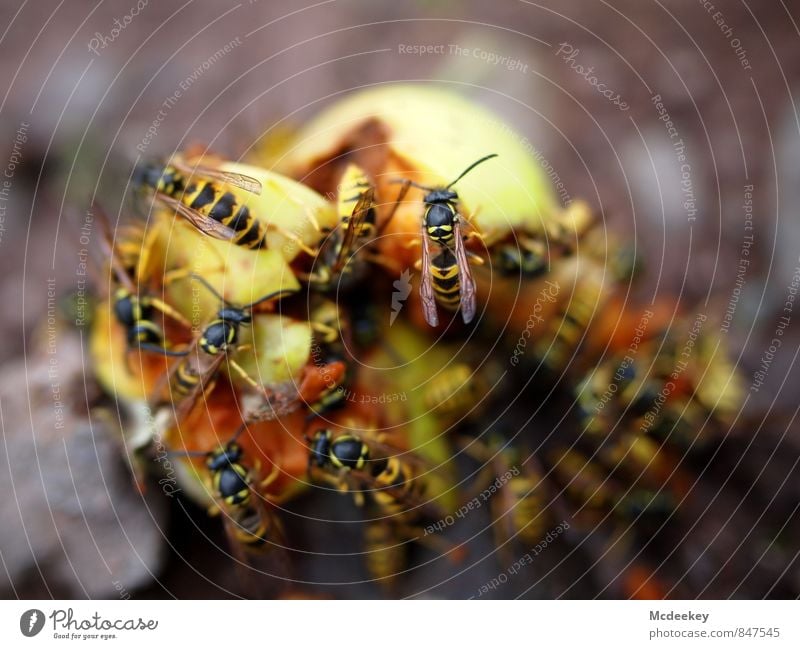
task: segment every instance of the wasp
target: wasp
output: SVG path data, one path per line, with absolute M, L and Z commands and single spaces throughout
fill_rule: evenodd
M 340 349 L 344 344 L 346 335 L 348 318 L 337 302 L 331 299 L 316 296 L 309 311 L 309 321 L 315 337 L 319 344 L 327 349 Z
M 450 311 L 461 310 L 462 318 L 465 323 L 471 322 L 476 312 L 476 290 L 461 232 L 461 218 L 457 209 L 459 197 L 452 187 L 477 166 L 498 155 L 490 154 L 474 162 L 451 183 L 443 187 L 427 187 L 405 179 L 397 181 L 426 191 L 423 201 L 425 209 L 422 225 L 422 275 L 421 294 L 423 310 L 426 320 L 430 326 L 438 326 L 437 304 Z M 438 249 L 438 255 L 431 251 L 435 245 Z
M 643 539 L 659 530 L 677 510 L 677 496 L 685 492 L 684 477 L 672 463 L 647 438 L 630 435 L 599 451 L 597 458 L 590 458 L 573 449 L 559 448 L 550 456 L 557 481 L 563 485 L 566 494 L 577 507 L 576 515 L 589 524 L 596 524 L 600 518 L 613 512 L 618 522 L 635 525 L 635 534 Z
M 369 521 L 365 524 L 364 537 L 364 546 L 365 564 L 368 571 L 373 578 L 379 581 L 384 588 L 391 589 L 395 586 L 396 578 L 406 569 L 406 544 L 402 535 L 391 522 L 381 519 Z
M 318 252 L 307 247 L 297 235 L 265 220 L 252 212 L 237 194 L 237 190 L 260 196 L 263 184 L 257 179 L 245 174 L 224 171 L 205 166 L 191 166 L 180 157 L 174 157 L 170 163 L 148 162 L 139 165 L 134 172 L 134 183 L 153 192 L 158 200 L 185 218 L 200 231 L 212 237 L 230 242 L 247 249 L 267 248 L 267 232 L 271 230 L 279 232 L 309 254 Z
M 370 499 L 384 515 L 395 516 L 408 512 L 410 507 L 423 507 L 426 488 L 422 475 L 422 461 L 411 453 L 404 453 L 376 439 L 349 433 L 341 434 L 335 437 L 330 429 L 319 429 L 309 439 L 309 473 L 318 468 L 329 481 L 334 483 L 343 491 L 351 491 L 360 507 L 364 504 L 364 494 L 368 489 Z
M 553 472 L 556 481 L 562 485 L 566 495 L 577 507 L 576 516 L 587 510 L 583 515 L 593 521 L 605 511 L 609 511 L 616 501 L 619 489 L 615 482 L 608 480 L 601 468 L 589 458 L 572 448 L 558 447 L 548 454 L 548 460 Z
M 96 202 L 92 207 L 93 212 L 100 223 L 100 244 L 103 254 L 107 259 L 119 285 L 113 295 L 113 311 L 118 322 L 124 327 L 129 347 L 165 355 L 172 355 L 176 353 L 166 348 L 163 331 L 153 320 L 156 310 L 176 321 L 189 329 L 190 324 L 180 313 L 161 300 L 152 296 L 143 294 L 137 289 L 131 275 L 136 263 L 130 253 L 135 244 L 134 239 L 126 240 L 123 247 L 126 252 L 126 258 L 120 254 L 120 248 L 115 244 L 108 215 Z M 144 245 L 140 240 L 140 247 Z
M 316 267 L 309 277 L 310 287 L 323 292 L 331 289 L 335 280 L 344 272 L 350 270 L 349 263 L 353 250 L 363 243 L 372 239 L 376 231 L 375 187 L 361 168 L 351 163 L 345 169 L 339 185 L 337 205 L 339 217 L 339 223 L 329 235 L 327 240 L 316 260 Z
M 387 586 L 392 586 L 394 577 L 405 563 L 405 542 L 412 540 L 424 544 L 457 562 L 463 558 L 462 549 L 435 535 L 427 535 L 416 525 L 420 518 L 442 519 L 440 508 L 424 500 L 426 489 L 423 472 L 426 468 L 420 459 L 409 453 L 401 455 L 399 450 L 369 437 L 346 433 L 335 436 L 330 429 L 320 429 L 307 439 L 309 446 L 309 473 L 319 471 L 326 482 L 336 485 L 340 491 L 352 493 L 358 506 L 367 508 L 376 519 L 367 523 L 365 530 L 366 564 L 371 574 Z
M 678 507 L 675 495 L 666 489 L 654 490 L 643 488 L 637 488 L 631 490 L 625 495 L 620 498 L 615 507 L 615 512 L 626 520 L 631 521 L 635 524 L 638 535 L 644 540 L 655 535 L 669 520 L 675 513 Z
M 223 512 L 226 531 L 231 539 L 241 546 L 253 551 L 261 550 L 267 544 L 283 544 L 283 530 L 280 521 L 265 504 L 265 498 L 261 493 L 277 478 L 279 471 L 278 466 L 274 463 L 271 473 L 264 479 L 257 482 L 256 475 L 259 470 L 259 462 L 253 469 L 244 462 L 244 451 L 237 441 L 247 426 L 243 424 L 227 443 L 208 453 L 185 452 L 181 454 L 190 457 L 204 457 L 208 475 L 209 487 L 217 504 L 212 513 Z M 266 497 L 270 502 L 275 500 L 271 497 Z
M 543 336 L 534 347 L 536 353 L 551 370 L 560 370 L 566 368 L 572 355 L 576 354 L 595 317 L 601 317 L 604 313 L 600 307 L 604 294 L 603 284 L 597 284 L 596 279 L 584 275 L 576 278 L 572 295 L 560 303 L 555 317 L 550 318 L 548 325 L 550 336 Z
M 322 415 L 344 405 L 347 394 L 345 389 L 352 379 L 351 363 L 347 362 L 347 346 L 349 342 L 349 318 L 346 312 L 333 300 L 316 295 L 309 313 L 309 320 L 315 338 L 312 348 L 312 360 L 317 367 L 323 368 L 333 363 L 342 362 L 346 369 L 337 379 L 330 375 L 325 382 L 325 386 L 313 402 L 308 404 L 310 412 L 309 418 Z
M 572 255 L 575 251 L 577 243 L 590 233 L 586 244 L 590 252 L 597 249 L 605 251 L 604 240 L 599 240 L 597 235 L 592 236 L 593 217 L 588 205 L 581 201 L 574 201 L 558 214 L 552 215 L 543 225 L 543 229 L 537 234 L 526 232 L 513 233 L 508 239 L 490 245 L 493 266 L 504 276 L 516 276 L 528 279 L 540 277 L 548 272 L 553 261 Z M 605 262 L 598 254 L 598 261 Z
M 486 389 L 485 384 L 468 363 L 459 362 L 442 369 L 428 384 L 423 401 L 425 407 L 441 416 L 448 418 L 465 416 L 480 407 L 480 401 Z
M 504 243 L 493 247 L 493 263 L 500 273 L 507 276 L 520 275 L 525 278 L 535 278 L 547 273 L 548 265 L 546 256 L 537 251 L 512 243 Z
M 616 420 L 627 414 L 637 417 L 645 415 L 652 407 L 661 388 L 659 382 L 644 375 L 639 364 L 629 358 L 616 357 L 602 363 L 588 373 L 586 377 L 580 381 L 576 389 L 576 404 L 586 432 L 596 435 L 607 435 Z
M 680 465 L 679 459 L 664 445 L 639 432 L 624 431 L 603 443 L 597 455 L 609 470 L 624 477 L 627 481 L 633 481 L 659 489 L 668 487 L 677 494 L 686 494 L 690 482 Z
M 477 482 L 478 488 L 493 484 L 499 487 L 489 501 L 492 515 L 495 544 L 508 564 L 512 561 L 509 543 L 517 542 L 527 547 L 534 547 L 545 536 L 553 519 L 551 510 L 554 506 L 554 500 L 550 495 L 544 472 L 538 461 L 532 454 L 527 458 L 516 448 L 493 433 L 486 445 L 478 440 L 459 440 L 459 444 L 466 453 L 486 465 Z
M 215 385 L 216 373 L 223 360 L 256 390 L 265 391 L 242 367 L 228 355 L 229 351 L 244 349 L 237 346 L 241 326 L 252 323 L 252 309 L 259 304 L 278 300 L 294 292 L 285 289 L 272 292 L 247 305 L 241 306 L 234 305 L 225 300 L 203 277 L 192 274 L 188 277 L 199 282 L 222 302 L 222 307 L 186 350 L 172 351 L 171 355 L 184 357 L 178 362 L 174 364 L 167 378 L 172 393 L 180 396 L 180 404 L 177 411 L 178 421 L 187 415 L 200 395 L 210 392 Z M 158 387 L 154 393 L 158 395 L 162 392 Z

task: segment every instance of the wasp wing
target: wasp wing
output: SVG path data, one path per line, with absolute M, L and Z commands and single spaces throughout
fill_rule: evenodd
M 476 312 L 476 286 L 471 271 L 460 229 L 460 223 L 456 221 L 454 230 L 455 254 L 458 266 L 458 274 L 461 293 L 460 300 L 460 306 L 464 323 L 467 324 L 473 320 Z
M 414 474 L 408 480 L 404 479 L 394 484 L 389 485 L 379 483 L 374 476 L 365 471 L 351 470 L 345 474 L 344 478 L 348 484 L 349 492 L 355 495 L 367 495 L 377 502 L 383 500 L 380 495 L 387 495 L 407 508 L 405 511 L 392 513 L 400 515 L 411 513 L 427 519 L 439 519 L 445 517 L 445 512 L 432 497 L 424 498 L 425 482 L 424 476 Z
M 433 327 L 438 326 L 439 322 L 436 302 L 432 282 L 431 259 L 428 236 L 423 225 L 422 240 L 422 276 L 421 280 L 420 293 L 424 315 L 427 323 Z
M 201 395 L 207 394 L 213 387 L 215 382 L 215 376 L 224 357 L 224 354 L 208 355 L 198 345 L 203 334 L 199 334 L 185 352 L 174 352 L 172 356 L 183 355 L 180 359 L 172 363 L 171 367 L 159 380 L 153 390 L 150 399 L 151 407 L 155 408 L 164 404 L 171 404 L 176 422 L 182 422 L 189 414 Z
M 374 205 L 374 187 L 370 185 L 363 192 L 358 195 L 356 204 L 350 216 L 342 234 L 342 241 L 338 252 L 337 257 L 332 266 L 332 271 L 334 275 L 339 273 L 346 264 L 363 225 Z
M 260 195 L 263 188 L 261 181 L 249 175 L 217 169 L 212 167 L 198 166 L 193 167 L 183 162 L 173 160 L 172 165 L 177 169 L 189 177 L 195 176 L 208 178 L 243 190 L 256 195 Z
M 215 220 L 185 205 L 179 200 L 159 192 L 157 196 L 159 200 L 185 218 L 200 231 L 214 238 L 227 241 L 233 239 L 236 234 L 234 230 Z
M 261 500 L 261 496 L 254 491 L 251 500 L 254 504 L 250 511 L 237 511 L 226 506 L 220 507 L 225 532 L 238 576 L 247 596 L 263 598 L 274 597 L 284 581 L 291 578 L 291 566 L 281 520 Z

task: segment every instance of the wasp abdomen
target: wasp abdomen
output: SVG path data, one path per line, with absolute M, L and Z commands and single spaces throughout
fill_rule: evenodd
M 443 307 L 452 311 L 457 310 L 460 304 L 461 290 L 459 276 L 459 267 L 455 256 L 449 248 L 444 248 L 432 261 L 431 266 L 432 284 L 437 302 Z

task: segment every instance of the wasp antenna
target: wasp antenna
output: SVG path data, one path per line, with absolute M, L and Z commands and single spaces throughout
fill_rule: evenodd
M 189 355 L 189 350 L 170 350 L 164 347 L 150 343 L 140 343 L 137 345 L 141 350 L 171 357 L 184 357 Z
M 92 216 L 100 222 L 103 232 L 103 236 L 107 237 L 111 242 L 113 234 L 111 230 L 111 226 L 110 219 L 107 212 L 99 203 L 96 198 L 91 198 L 90 209 Z
M 403 186 L 393 204 L 391 211 L 382 224 L 378 229 L 378 233 L 382 233 L 394 217 L 397 210 L 407 194 L 409 189 L 413 184 L 413 182 L 409 180 L 401 180 Z M 397 184 L 397 181 L 392 181 L 393 184 Z
M 281 298 L 291 295 L 297 294 L 297 290 L 291 289 L 280 289 L 268 294 L 249 304 L 242 307 L 243 310 L 249 309 L 263 302 Z
M 215 296 L 222 302 L 226 305 L 230 304 L 206 279 L 199 275 L 195 273 L 190 273 L 188 277 L 195 280 L 199 282 L 203 285 Z
M 230 440 L 229 443 L 233 443 L 233 442 L 237 441 L 240 436 L 247 428 L 247 423 L 243 422 L 234 434 Z
M 494 153 L 483 157 L 473 163 L 462 172 L 454 181 L 447 185 L 446 189 L 449 189 L 476 167 L 486 161 L 493 158 L 498 157 L 498 154 Z
M 168 451 L 167 454 L 168 457 L 205 457 L 208 455 L 206 452 L 198 451 L 187 451 Z
M 416 188 L 430 192 L 430 191 L 434 191 L 434 188 L 422 185 L 410 180 L 406 179 L 397 178 L 390 181 L 389 180 L 389 184 L 405 184 L 408 186 L 412 186 Z

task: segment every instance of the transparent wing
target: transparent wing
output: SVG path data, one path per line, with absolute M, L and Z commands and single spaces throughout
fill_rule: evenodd
M 189 177 L 195 176 L 208 178 L 243 190 L 256 195 L 260 195 L 263 188 L 262 182 L 253 177 L 240 173 L 224 171 L 210 167 L 198 166 L 193 167 L 177 160 L 170 163 L 177 169 Z
M 460 307 L 462 314 L 463 321 L 468 324 L 474 318 L 476 311 L 476 287 L 472 275 L 461 232 L 459 222 L 456 222 L 454 230 L 455 246 L 455 252 L 458 268 L 459 280 L 461 292 L 461 297 Z
M 432 283 L 432 276 L 428 235 L 423 226 L 422 239 L 422 275 L 420 292 L 425 319 L 430 326 L 435 327 L 439 324 L 438 314 L 436 301 Z
M 235 231 L 219 222 L 185 205 L 180 201 L 165 194 L 161 193 L 157 193 L 157 197 L 166 205 L 185 218 L 203 233 L 215 238 L 223 240 L 231 240 L 235 235 Z

